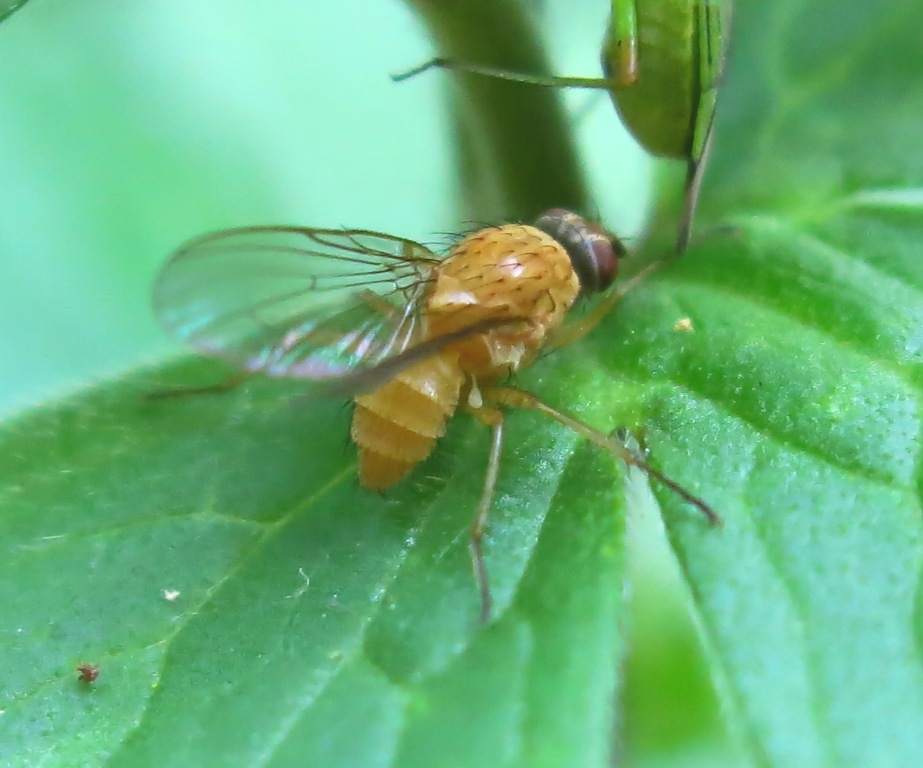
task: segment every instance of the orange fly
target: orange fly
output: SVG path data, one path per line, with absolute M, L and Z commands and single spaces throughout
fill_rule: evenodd
M 616 237 L 572 212 L 552 208 L 531 225 L 513 224 L 484 228 L 465 237 L 443 259 L 418 242 L 369 230 L 271 226 L 245 227 L 205 235 L 182 246 L 164 266 L 154 288 L 154 309 L 168 332 L 205 354 L 226 360 L 246 375 L 257 374 L 300 379 L 310 394 L 352 397 L 355 403 L 351 431 L 359 456 L 359 482 L 365 488 L 384 491 L 428 457 L 457 409 L 467 411 L 493 430 L 482 494 L 471 529 L 471 554 L 485 621 L 492 601 L 480 546 L 499 470 L 506 407 L 537 410 L 649 474 L 701 510 L 713 524 L 720 520 L 711 507 L 662 474 L 621 442 L 546 404 L 528 392 L 496 383 L 508 374 L 531 364 L 540 352 L 572 342 L 589 332 L 627 289 L 612 291 L 582 320 L 565 325 L 564 320 L 577 299 L 604 291 L 613 283 L 624 248 Z

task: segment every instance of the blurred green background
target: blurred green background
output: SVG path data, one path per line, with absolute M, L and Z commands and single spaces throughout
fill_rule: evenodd
M 377 229 L 426 241 L 464 226 L 458 203 L 443 73 L 430 73 L 398 86 L 387 76 L 424 61 L 435 52 L 409 8 L 395 1 L 354 0 L 342 4 L 281 0 L 262 5 L 201 0 L 195 3 L 154 3 L 137 0 L 34 0 L 0 26 L 0 355 L 6 362 L 0 382 L 0 413 L 4 415 L 177 350 L 155 325 L 149 306 L 149 288 L 159 264 L 182 240 L 204 231 L 250 223 L 297 223 Z M 635 765 L 735 765 L 738 760 L 724 733 L 683 588 L 650 504 L 642 504 L 630 527 L 633 652 L 627 666 L 626 733 L 620 737 L 626 762 Z M 606 225 L 630 238 L 641 231 L 650 198 L 650 162 L 622 129 L 607 98 L 585 93 L 565 93 L 598 209 Z M 556 72 L 594 75 L 609 6 L 601 1 L 532 3 Z

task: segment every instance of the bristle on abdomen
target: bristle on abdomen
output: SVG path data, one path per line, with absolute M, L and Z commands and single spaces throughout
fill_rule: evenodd
M 454 355 L 445 354 L 431 358 L 404 371 L 375 391 L 356 398 L 351 434 L 358 448 L 360 484 L 365 488 L 382 491 L 399 481 L 432 452 L 437 439 L 444 434 L 447 420 L 456 410 L 463 376 Z

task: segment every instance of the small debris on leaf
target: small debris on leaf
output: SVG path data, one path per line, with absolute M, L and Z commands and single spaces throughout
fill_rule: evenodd
M 87 663 L 84 662 L 77 665 L 76 669 L 79 673 L 78 680 L 83 683 L 88 684 L 92 683 L 98 678 L 99 672 L 99 665 Z

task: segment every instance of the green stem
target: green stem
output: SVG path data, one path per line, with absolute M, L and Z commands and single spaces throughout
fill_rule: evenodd
M 494 221 L 505 218 L 531 220 L 548 207 L 563 207 L 586 213 L 593 211 L 572 136 L 569 118 L 555 89 L 505 82 L 482 76 L 434 71 L 420 76 L 449 78 L 455 86 L 452 115 L 458 145 L 460 178 L 466 215 L 477 221 Z M 520 3 L 504 0 L 465 0 L 459 3 L 442 0 L 408 0 L 428 29 L 437 46 L 439 55 L 456 61 L 480 64 L 517 72 L 548 74 L 547 60 L 535 29 Z
M 27 0 L 0 0 L 0 21 L 4 20 L 24 5 Z

